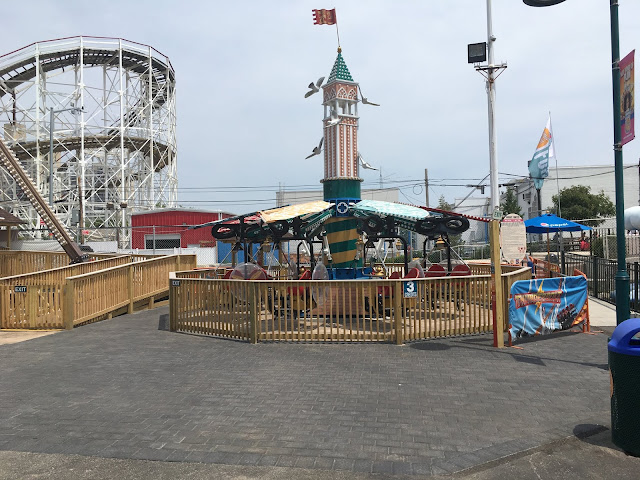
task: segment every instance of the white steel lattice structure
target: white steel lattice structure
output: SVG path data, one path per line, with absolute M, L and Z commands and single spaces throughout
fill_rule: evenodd
M 161 207 L 174 207 L 177 200 L 177 160 L 176 137 L 175 73 L 169 59 L 151 47 L 122 39 L 95 37 L 72 37 L 35 43 L 0 57 L 0 134 L 11 148 L 44 197 L 53 189 L 53 207 L 57 216 L 66 226 L 74 229 L 80 225 L 92 236 L 97 235 L 91 227 L 126 227 L 131 213 Z M 37 228 L 40 218 L 6 171 L 0 169 L 0 205 Z M 49 159 L 51 109 L 53 109 L 53 158 Z M 50 186 L 50 160 L 54 167 Z M 121 235 L 123 245 L 128 239 Z

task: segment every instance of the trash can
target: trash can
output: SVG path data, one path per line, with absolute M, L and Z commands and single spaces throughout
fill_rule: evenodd
M 640 457 L 640 416 L 637 411 L 640 404 L 640 338 L 635 337 L 640 331 L 640 318 L 631 318 L 618 325 L 614 331 L 608 344 L 608 352 L 610 381 L 612 442 L 629 454 Z

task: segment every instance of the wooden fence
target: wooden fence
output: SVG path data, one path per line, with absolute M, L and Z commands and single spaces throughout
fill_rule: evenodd
M 138 257 L 126 256 L 69 266 L 42 272 L 0 279 L 0 328 L 23 329 L 44 329 L 71 328 L 76 325 L 132 311 L 136 302 L 145 301 L 152 304 L 155 299 L 168 294 L 168 284 L 169 272 L 197 266 L 195 255 L 177 255 L 141 261 Z
M 64 252 L 47 252 L 15 251 L 0 251 L 0 277 L 11 276 L 62 267 L 69 265 L 69 256 Z
M 489 275 L 414 279 L 412 292 L 404 292 L 404 280 L 359 280 L 325 281 L 274 280 L 260 281 L 226 280 L 216 278 L 216 272 L 198 271 L 194 272 L 178 272 L 171 281 L 170 296 L 170 323 L 172 331 L 218 336 L 253 342 L 264 341 L 355 342 L 392 342 L 400 344 L 405 341 L 444 336 L 459 335 L 492 331 L 493 323 Z M 503 288 L 509 288 L 513 281 L 532 277 L 529 268 L 521 268 L 504 274 L 502 278 Z
M 6 251 L 0 250 L 0 278 L 44 271 L 69 266 L 69 257 L 65 252 L 37 251 Z M 87 263 L 112 258 L 125 256 L 137 261 L 158 257 L 161 255 L 149 255 L 102 253 L 87 253 L 88 257 Z

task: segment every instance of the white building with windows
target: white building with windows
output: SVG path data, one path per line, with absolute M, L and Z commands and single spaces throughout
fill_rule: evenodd
M 549 175 L 545 180 L 540 195 L 542 212 L 538 211 L 537 192 L 531 179 L 527 178 L 515 180 L 503 186 L 516 188 L 516 195 L 524 219 L 532 218 L 551 209 L 553 205 L 552 196 L 557 195 L 560 190 L 577 185 L 584 185 L 590 187 L 592 195 L 602 192 L 615 204 L 615 177 L 613 165 L 582 165 L 580 166 L 569 166 L 549 167 Z M 624 168 L 624 208 L 640 205 L 640 165 L 626 164 Z M 501 196 L 501 203 L 504 202 L 505 192 Z

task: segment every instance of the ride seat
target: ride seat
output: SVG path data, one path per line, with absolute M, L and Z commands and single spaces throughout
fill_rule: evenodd
M 425 277 L 430 278 L 439 277 L 443 277 L 447 275 L 447 272 L 445 268 L 441 265 L 437 264 L 432 264 L 429 268 L 425 273 Z
M 403 278 L 420 278 L 420 273 L 419 269 L 414 267 L 415 268 L 411 268 Z
M 378 293 L 379 295 L 383 295 L 386 297 L 390 297 L 391 293 L 391 287 L 387 286 L 383 286 L 385 287 L 378 287 Z M 389 279 L 389 280 L 396 279 L 400 279 L 401 275 L 399 271 L 395 271 L 390 274 Z
M 465 264 L 457 264 L 452 270 L 450 274 L 452 276 L 466 276 L 471 275 L 471 270 L 469 266 Z

